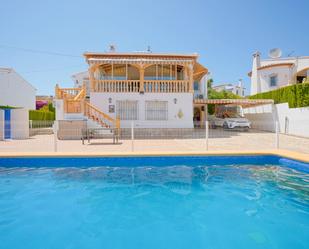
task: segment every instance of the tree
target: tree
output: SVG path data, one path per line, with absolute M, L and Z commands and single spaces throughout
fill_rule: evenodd
M 212 78 L 211 78 L 207 80 L 207 85 L 208 89 L 211 89 L 212 88 L 213 80 Z

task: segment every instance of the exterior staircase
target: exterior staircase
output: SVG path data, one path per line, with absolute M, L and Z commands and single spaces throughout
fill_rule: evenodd
M 100 125 L 101 127 L 115 129 L 120 129 L 120 123 L 119 119 L 115 119 L 106 114 L 93 105 L 85 101 L 84 104 L 84 116 L 94 121 Z
M 85 86 L 78 88 L 60 88 L 56 84 L 55 95 L 56 99 L 63 99 L 64 107 L 64 113 L 69 116 L 82 116 L 86 117 L 91 125 L 95 129 L 104 128 L 111 131 L 115 136 L 119 137 L 120 133 L 120 122 L 119 118 L 113 118 L 107 114 L 103 112 L 93 105 L 89 103 L 86 99 L 86 90 Z M 97 125 L 93 125 L 94 122 Z

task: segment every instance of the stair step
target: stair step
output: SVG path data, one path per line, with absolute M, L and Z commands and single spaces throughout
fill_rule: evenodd
M 105 116 L 102 114 L 101 114 L 99 110 L 96 110 L 96 108 L 89 105 L 87 115 L 86 115 L 88 119 L 93 121 L 99 125 L 100 126 L 105 128 L 114 130 L 112 125 L 109 124 L 110 121 L 105 119 Z M 95 113 L 96 115 L 92 114 Z M 107 115 L 106 113 L 105 115 Z

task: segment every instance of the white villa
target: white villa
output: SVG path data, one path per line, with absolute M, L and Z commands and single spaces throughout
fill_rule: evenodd
M 0 140 L 9 139 L 23 139 L 29 137 L 29 109 L 35 109 L 35 99 L 36 89 L 13 69 L 11 68 L 0 68 L 0 136 Z
M 83 54 L 89 66 L 88 72 L 83 72 L 72 75 L 75 88 L 61 88 L 56 85 L 55 105 L 57 110 L 56 120 L 73 120 L 86 119 L 103 127 L 110 127 L 127 128 L 131 126 L 132 120 L 137 127 L 160 128 L 194 128 L 193 119 L 205 121 L 205 108 L 200 104 L 195 104 L 195 98 L 204 99 L 207 88 L 207 76 L 208 70 L 197 61 L 198 54 L 162 54 L 146 52 L 138 53 L 88 53 Z
M 252 71 L 248 74 L 251 79 L 251 96 L 258 93 L 270 91 L 275 89 L 293 84 L 302 83 L 309 79 L 309 56 L 278 58 L 273 59 L 271 58 L 261 60 L 259 51 L 253 54 L 253 58 Z
M 242 83 L 242 80 L 239 80 L 238 84 L 227 83 L 225 84 L 216 85 L 212 87 L 215 91 L 219 92 L 224 91 L 230 92 L 241 97 L 244 97 L 245 95 L 245 88 Z
M 36 88 L 28 82 L 12 68 L 6 68 L 0 67 L 0 106 L 6 106 L 21 107 L 27 109 L 35 109 L 35 102 Z

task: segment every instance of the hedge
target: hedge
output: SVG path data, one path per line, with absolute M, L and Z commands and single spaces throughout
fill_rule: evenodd
M 257 94 L 249 97 L 251 99 L 273 99 L 275 103 L 275 104 L 284 103 L 288 103 L 290 108 L 304 107 L 309 106 L 309 83 L 299 83 L 301 84 L 296 84 L 271 91 Z
M 55 120 L 55 109 L 52 104 L 53 103 L 49 103 L 49 104 L 42 107 L 41 109 L 37 110 L 30 110 L 29 113 L 29 120 L 37 120 L 41 121 L 50 120 Z
M 30 110 L 29 113 L 29 120 L 55 120 L 55 112 L 48 111 L 42 110 Z

